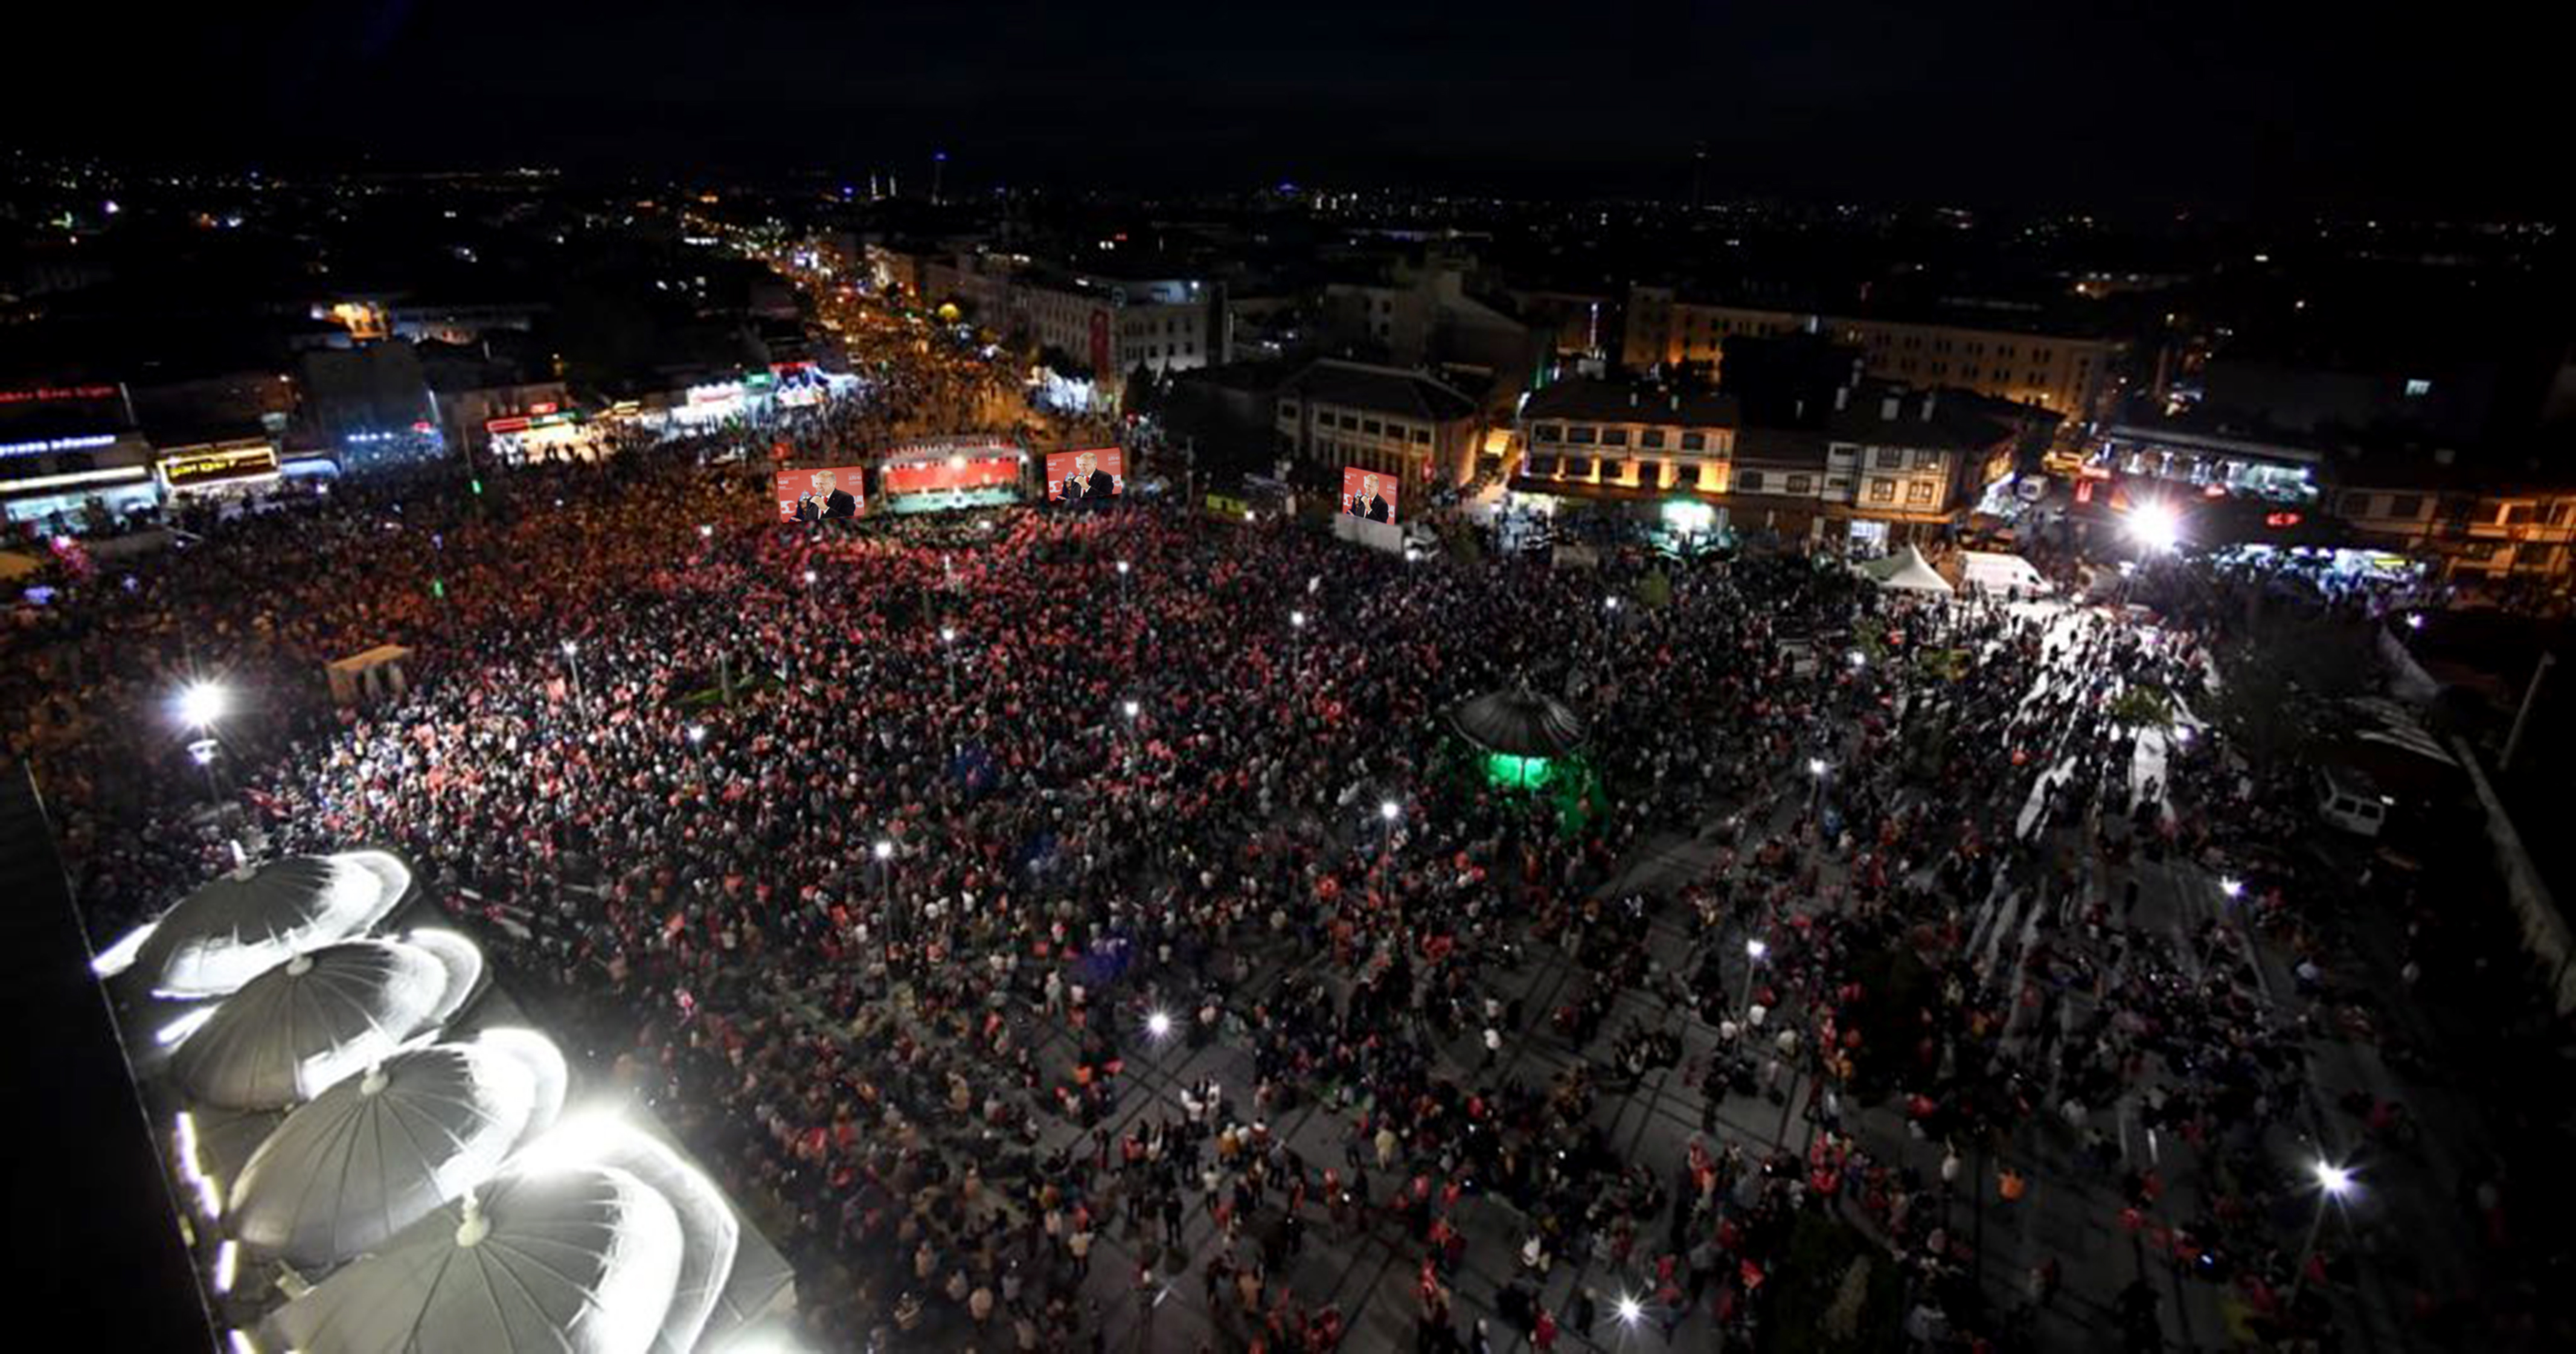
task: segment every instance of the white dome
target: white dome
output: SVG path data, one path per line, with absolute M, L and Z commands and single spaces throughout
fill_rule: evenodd
M 493 1176 L 511 1149 L 548 1125 L 561 1106 L 566 1072 L 560 1053 L 543 1037 L 523 1031 L 495 1031 L 472 1043 L 444 1044 L 405 1051 L 357 1076 L 344 1078 L 289 1115 L 252 1155 L 231 1192 L 230 1230 L 245 1246 L 307 1269 L 326 1267 L 380 1247 L 403 1228 Z
M 230 993 L 295 954 L 366 932 L 390 914 L 410 891 L 411 869 L 391 853 L 372 850 L 285 858 L 236 871 L 208 882 L 142 930 L 103 950 L 94 966 L 104 977 L 131 968 L 156 996 L 193 1000 Z
M 171 1064 L 179 1087 L 194 1101 L 230 1109 L 275 1109 L 309 1098 L 351 1073 L 391 1057 L 410 1039 L 446 1021 L 474 989 L 481 975 L 480 953 L 454 933 L 424 931 L 401 940 L 352 940 L 303 953 L 255 978 L 217 1007 L 215 1013 L 179 1049 Z
M 626 1170 L 584 1163 L 501 1175 L 484 1199 L 439 1207 L 378 1253 L 346 1268 L 266 1318 L 262 1347 L 296 1349 L 309 1354 L 645 1354 L 652 1348 L 680 1280 L 684 1234 L 672 1206 L 657 1190 Z

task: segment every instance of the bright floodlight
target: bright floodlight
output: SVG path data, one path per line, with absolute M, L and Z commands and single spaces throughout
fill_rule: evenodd
M 2341 1196 L 2353 1187 L 2353 1175 L 2348 1169 L 2321 1160 L 2314 1164 L 2313 1171 L 2319 1186 L 2329 1196 Z
M 2132 510 L 2127 522 L 2127 530 L 2132 539 L 2152 551 L 2171 550 L 2179 539 L 2179 519 L 2173 508 L 2163 503 L 2144 503 Z
M 939 632 L 942 643 L 952 643 L 956 637 L 956 632 L 954 628 L 949 626 L 943 626 Z
M 2233 899 L 2241 896 L 2243 889 L 2242 882 L 2232 877 L 2223 879 L 2220 883 L 2221 892 L 2229 898 Z
M 1750 959 L 1759 960 L 1767 953 L 1767 944 L 1759 938 L 1751 938 L 1746 941 L 1746 953 Z
M 562 642 L 561 647 L 562 653 L 568 658 L 575 656 L 579 650 L 577 642 L 569 639 Z
M 1149 1014 L 1146 1024 L 1149 1034 L 1156 1039 L 1166 1037 L 1171 1031 L 1171 1017 L 1165 1012 L 1158 1010 Z
M 1400 804 L 1391 799 L 1381 801 L 1379 812 L 1382 819 L 1391 823 L 1399 817 L 1401 812 Z
M 1825 775 L 1828 768 L 1827 764 L 1822 758 L 1810 758 L 1807 765 L 1811 775 L 1819 778 Z
M 1293 627 L 1301 628 L 1306 624 L 1307 618 L 1306 613 L 1301 610 L 1292 610 L 1290 618 Z
M 184 688 L 178 697 L 177 708 L 179 716 L 184 723 L 197 728 L 211 727 L 229 708 L 229 693 L 220 685 L 205 681 L 197 681 Z
M 817 578 L 816 571 L 808 569 L 803 572 L 803 581 L 809 585 L 815 582 Z
M 1605 608 L 1612 611 L 1616 611 L 1620 605 L 1620 598 L 1614 595 L 1604 598 Z
M 1864 654 L 1858 650 L 1852 650 L 1848 656 L 1849 664 L 1856 669 L 1865 665 L 1866 659 Z
M 1642 1303 L 1633 1296 L 1622 1294 L 1618 1300 L 1616 1309 L 1619 1320 L 1626 1324 L 1635 1324 L 1642 1318 L 1643 1310 Z
M 890 859 L 894 852 L 894 847 L 891 841 L 881 839 L 874 843 L 873 850 L 874 857 L 881 862 Z
M 686 731 L 686 736 L 689 742 L 694 745 L 702 742 L 706 735 L 706 727 L 701 724 L 691 724 Z
M 1137 717 L 1140 712 L 1140 706 L 1137 701 L 1130 699 L 1122 702 L 1122 709 L 1125 716 L 1130 719 Z
M 1129 573 L 1131 566 L 1129 561 L 1124 559 L 1119 559 L 1116 564 L 1117 572 L 1123 576 Z

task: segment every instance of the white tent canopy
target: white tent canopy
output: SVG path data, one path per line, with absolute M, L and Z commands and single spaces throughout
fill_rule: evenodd
M 1859 571 L 1879 582 L 1882 586 L 1897 590 L 1949 595 L 1954 589 L 1925 559 L 1917 548 L 1908 546 L 1900 552 L 1858 565 Z

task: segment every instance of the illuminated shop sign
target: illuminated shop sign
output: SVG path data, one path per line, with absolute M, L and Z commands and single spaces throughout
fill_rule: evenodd
M 172 455 L 160 461 L 160 471 L 165 482 L 174 489 L 277 473 L 280 460 L 274 447 L 264 444 L 247 446 L 221 447 Z
M 97 448 L 111 445 L 118 439 L 112 434 L 97 434 L 59 437 L 47 439 L 0 444 L 0 457 L 18 457 Z

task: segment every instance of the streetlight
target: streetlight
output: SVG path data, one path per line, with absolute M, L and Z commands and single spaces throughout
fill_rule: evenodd
M 1604 605 L 1606 610 L 1615 612 L 1620 608 L 1621 600 L 1618 596 L 1613 595 L 1604 598 Z
M 2230 877 L 2221 880 L 2219 886 L 2220 890 L 2224 896 L 2232 900 L 2241 897 L 2244 886 L 2240 880 Z
M 2294 1309 L 2303 1288 L 2308 1269 L 2318 1242 L 2329 1204 L 2343 1199 L 2357 1187 L 2353 1172 L 2348 1168 L 2319 1159 L 2312 1164 L 2311 1172 L 2318 1189 L 2318 1204 L 2297 1263 L 2286 1307 Z
M 1122 710 L 1125 717 L 1131 721 L 1137 718 L 1140 712 L 1140 703 L 1133 699 L 1127 699 L 1122 702 Z
M 691 724 L 686 731 L 686 738 L 693 747 L 702 744 L 707 731 L 703 724 Z
M 2148 502 L 2138 506 L 2130 514 L 2125 527 L 2129 536 L 2149 553 L 2159 553 L 2172 550 L 2179 539 L 2180 519 L 2174 507 L 2161 502 Z
M 949 696 L 953 699 L 955 692 L 955 660 L 954 643 L 958 634 L 953 626 L 943 625 L 938 632 L 941 640 L 946 683 Z
M 1290 614 L 1290 620 L 1293 628 L 1302 629 L 1307 621 L 1306 613 L 1302 610 L 1292 610 Z
M 711 524 L 701 524 L 698 528 L 698 533 L 702 539 L 710 539 L 713 534 L 713 528 Z
M 1643 1305 L 1636 1297 L 1624 1293 L 1617 1299 L 1616 1310 L 1618 1320 L 1625 1325 L 1636 1325 L 1643 1317 Z
M 229 710 L 230 694 L 225 688 L 214 682 L 201 680 L 192 682 L 181 691 L 176 701 L 176 711 L 181 722 L 196 729 L 207 730 Z
M 583 682 L 582 671 L 577 661 L 579 647 L 576 641 L 568 639 L 561 642 L 560 650 L 570 671 L 577 710 L 586 711 L 586 693 Z
M 1401 814 L 1401 807 L 1395 800 L 1389 799 L 1381 802 L 1379 809 L 1380 818 L 1390 824 L 1394 823 Z
M 1159 1041 L 1169 1036 L 1172 1026 L 1172 1019 L 1166 1011 L 1154 1010 L 1148 1016 L 1146 1022 L 1147 1033 L 1154 1039 Z
M 805 584 L 810 585 L 816 582 L 817 578 L 816 572 L 810 568 L 803 571 L 802 579 Z
M 884 951 L 890 963 L 892 954 L 894 922 L 891 886 L 894 845 L 890 840 L 881 838 L 873 843 L 872 854 L 878 865 L 881 878 L 881 927 L 884 933 Z

